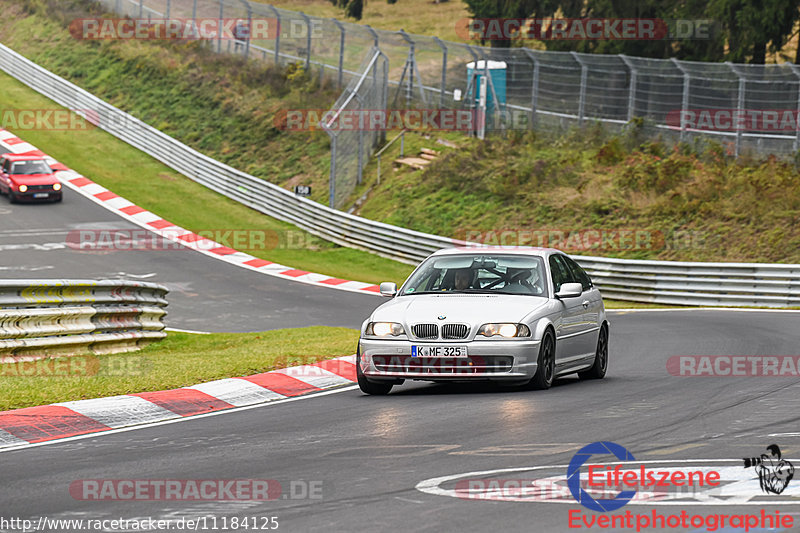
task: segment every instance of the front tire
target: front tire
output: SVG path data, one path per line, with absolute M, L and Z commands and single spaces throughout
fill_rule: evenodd
M 554 380 L 555 372 L 555 344 L 552 332 L 548 329 L 543 336 L 537 361 L 537 372 L 529 383 L 529 387 L 535 390 L 545 390 L 550 388 Z
M 579 378 L 584 380 L 593 379 L 602 379 L 606 374 L 608 363 L 608 332 L 607 328 L 604 324 L 601 328 L 598 338 L 598 343 L 594 362 L 592 367 L 585 371 L 578 373 Z
M 11 189 L 8 193 L 9 198 L 9 202 L 12 204 L 16 204 L 18 202 L 17 198 Z
M 360 390 L 364 393 L 370 395 L 388 395 L 393 386 L 393 383 L 369 381 L 363 373 L 362 373 L 360 361 L 360 344 L 357 350 L 356 368 L 357 380 Z

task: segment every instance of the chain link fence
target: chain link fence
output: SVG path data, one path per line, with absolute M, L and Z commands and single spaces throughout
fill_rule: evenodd
M 639 117 L 643 133 L 672 141 L 699 142 L 713 138 L 735 156 L 745 152 L 793 156 L 800 147 L 800 130 L 796 124 L 800 107 L 800 67 L 791 64 L 755 65 L 697 62 L 536 50 L 525 48 L 498 49 L 445 41 L 435 37 L 410 35 L 402 31 L 375 30 L 368 26 L 314 17 L 247 0 L 100 0 L 107 9 L 134 18 L 235 19 L 245 21 L 268 20 L 273 31 L 250 38 L 209 40 L 209 45 L 218 51 L 279 64 L 298 63 L 343 87 L 348 87 L 331 112 L 381 104 L 383 109 L 477 109 L 477 78 L 484 75 L 494 107 L 487 119 L 489 129 L 563 128 L 593 120 L 618 129 Z M 359 181 L 363 165 L 380 139 L 374 133 L 348 134 L 326 130 L 331 136 L 331 205 L 340 207 Z M 490 61 L 505 63 L 498 79 L 488 72 Z M 751 117 L 733 126 L 736 117 Z M 375 84 L 384 83 L 382 92 Z
M 332 108 L 319 124 L 330 137 L 331 146 L 329 206 L 335 208 L 341 208 L 362 179 L 363 170 L 366 160 L 385 139 L 385 131 L 364 127 L 352 128 L 343 126 L 345 113 L 351 116 L 362 116 L 361 111 L 386 109 L 388 78 L 388 59 L 379 49 L 373 48 L 366 57 L 363 65 L 359 70 L 362 74 L 357 78 L 353 78 Z

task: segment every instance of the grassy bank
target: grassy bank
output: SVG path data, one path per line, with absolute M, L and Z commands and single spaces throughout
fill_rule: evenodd
M 166 339 L 135 353 L 92 356 L 76 356 L 23 364 L 0 364 L 0 411 L 59 402 L 140 392 L 172 389 L 224 378 L 250 375 L 286 367 L 312 363 L 321 360 L 354 353 L 359 331 L 345 328 L 310 327 L 253 333 L 219 334 L 201 335 L 171 332 Z M 59 369 L 56 375 L 47 375 L 47 368 Z
M 327 140 L 316 135 L 294 134 L 267 141 L 269 125 L 259 129 L 258 120 L 270 122 L 251 108 L 271 98 L 272 106 L 303 104 L 305 97 L 320 102 L 332 97 L 329 91 L 316 92 L 308 80 L 293 77 L 289 72 L 268 71 L 260 75 L 270 82 L 260 87 L 257 79 L 244 75 L 242 80 L 228 83 L 222 73 L 232 68 L 229 60 L 189 46 L 163 46 L 152 43 L 115 43 L 120 46 L 74 41 L 56 21 L 38 13 L 25 13 L 18 2 L 0 1 L 9 18 L 0 23 L 0 40 L 90 90 L 174 135 L 195 138 L 191 145 L 234 166 L 274 176 L 320 184 L 327 176 L 328 153 Z M 411 267 L 364 252 L 337 246 L 229 200 L 184 177 L 127 144 L 98 129 L 68 131 L 53 129 L 9 129 L 93 180 L 170 221 L 193 231 L 241 229 L 265 231 L 267 247 L 245 250 L 256 256 L 286 265 L 338 277 L 376 283 L 388 280 L 403 282 Z M 55 109 L 57 105 L 7 75 L 0 73 L 0 101 L 3 109 Z M 327 190 L 327 184 L 314 187 L 315 191 Z M 187 92 L 196 79 L 200 85 Z M 280 167 L 274 173 L 266 169 Z
M 745 156 L 735 161 L 722 146 L 711 143 L 701 149 L 685 145 L 673 146 L 658 140 L 644 140 L 636 128 L 614 136 L 597 125 L 561 134 L 518 132 L 484 141 L 462 138 L 455 149 L 436 144 L 436 134 L 428 138 L 413 134 L 407 137 L 406 153 L 411 155 L 423 147 L 439 150 L 442 154 L 423 171 L 402 167 L 393 171 L 382 170 L 382 184 L 376 184 L 374 168 L 367 168 L 364 189 L 370 191 L 358 215 L 418 230 L 460 238 L 469 236 L 482 242 L 500 244 L 504 230 L 508 245 L 532 238 L 533 244 L 550 244 L 576 254 L 648 259 L 704 261 L 800 262 L 800 183 L 795 162 Z M 610 239 L 599 242 L 591 231 L 603 232 Z M 393 146 L 385 159 L 396 157 L 398 148 Z

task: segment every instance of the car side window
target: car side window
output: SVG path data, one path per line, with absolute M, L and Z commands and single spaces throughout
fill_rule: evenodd
M 2 168 L 4 172 L 8 173 L 10 170 L 10 161 L 5 159 L 3 159 L 2 162 Z
M 554 292 L 556 293 L 560 291 L 562 284 L 571 282 L 571 274 L 560 256 L 556 255 L 551 255 L 549 258 L 549 262 L 553 280 Z
M 586 291 L 591 289 L 593 285 L 591 279 L 581 266 L 577 264 L 574 260 L 564 255 L 562 258 L 571 270 L 572 274 L 572 279 L 576 282 L 581 283 L 583 291 Z

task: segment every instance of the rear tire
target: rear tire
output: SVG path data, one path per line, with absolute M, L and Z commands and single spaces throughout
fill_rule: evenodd
M 555 372 L 555 343 L 551 331 L 547 330 L 543 336 L 537 361 L 537 371 L 533 378 L 529 381 L 529 387 L 535 390 L 545 390 L 550 388 L 554 380 Z
M 357 350 L 356 368 L 357 380 L 360 390 L 364 393 L 370 395 L 388 395 L 393 386 L 393 383 L 369 381 L 362 373 L 360 361 L 360 344 Z
M 594 362 L 592 367 L 585 371 L 578 373 L 579 378 L 584 380 L 593 379 L 602 379 L 606 374 L 608 362 L 608 332 L 607 328 L 604 324 L 601 328 L 598 338 L 598 343 Z

